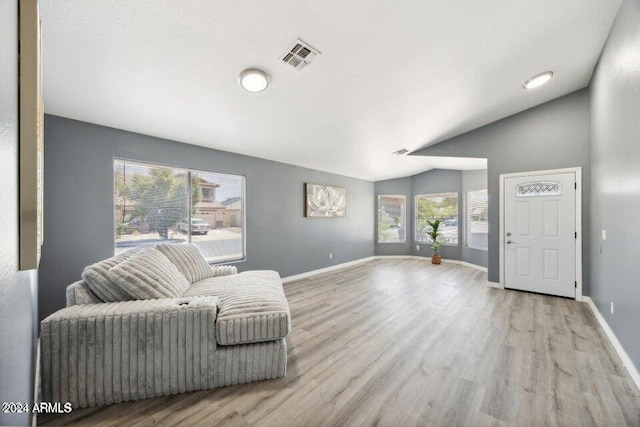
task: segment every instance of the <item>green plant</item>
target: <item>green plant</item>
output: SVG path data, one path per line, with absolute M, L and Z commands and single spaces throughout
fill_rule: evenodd
M 439 229 L 441 222 L 438 218 L 434 221 L 426 220 L 431 228 L 428 232 L 427 235 L 431 238 L 432 242 L 432 247 L 434 251 L 434 255 L 438 255 L 438 251 L 442 243 L 437 240 L 440 236 Z
M 125 232 L 128 223 L 123 222 L 116 225 L 116 239 L 120 238 Z

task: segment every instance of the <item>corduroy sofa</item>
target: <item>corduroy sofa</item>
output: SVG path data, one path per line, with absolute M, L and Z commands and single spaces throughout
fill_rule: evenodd
M 163 245 L 125 253 L 85 268 L 82 280 L 67 287 L 67 307 L 45 318 L 41 324 L 41 380 L 42 400 L 52 402 L 71 402 L 74 407 L 100 406 L 127 401 L 282 377 L 286 374 L 287 351 L 285 338 L 291 329 L 290 312 L 278 273 L 273 271 L 249 271 L 238 274 L 235 267 L 225 266 L 209 267 L 195 245 Z

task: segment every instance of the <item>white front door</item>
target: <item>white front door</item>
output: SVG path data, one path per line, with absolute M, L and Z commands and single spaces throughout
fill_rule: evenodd
M 504 265 L 505 288 L 576 298 L 576 240 L 577 236 L 576 221 L 576 172 L 568 172 L 512 177 L 504 178 Z

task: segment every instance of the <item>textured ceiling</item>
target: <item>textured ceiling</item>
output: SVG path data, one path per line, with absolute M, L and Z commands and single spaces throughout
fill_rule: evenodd
M 371 180 L 408 176 L 431 168 L 474 169 L 486 167 L 484 160 L 396 156 L 389 153 L 404 147 L 411 152 L 587 86 L 621 0 L 389 0 L 275 0 L 267 2 L 230 0 L 151 1 L 41 0 L 44 66 L 44 95 L 47 113 L 136 132 Z M 278 61 L 280 56 L 299 37 L 322 52 L 312 65 L 298 73 Z M 259 67 L 271 74 L 271 85 L 266 91 L 254 94 L 243 91 L 236 82 L 239 72 L 248 67 Z M 548 85 L 531 91 L 522 90 L 522 83 L 534 74 L 553 69 L 555 76 Z

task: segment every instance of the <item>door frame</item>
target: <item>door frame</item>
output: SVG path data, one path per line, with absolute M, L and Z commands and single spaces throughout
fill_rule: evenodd
M 523 172 L 500 174 L 499 188 L 499 283 L 501 288 L 505 289 L 505 251 L 504 224 L 505 210 L 504 183 L 507 178 L 521 177 L 565 173 L 575 173 L 577 188 L 575 200 L 576 206 L 575 213 L 576 217 L 575 220 L 577 235 L 575 240 L 576 248 L 575 266 L 576 272 L 576 301 L 583 301 L 582 246 L 582 167 L 573 167 L 569 168 L 535 171 Z

